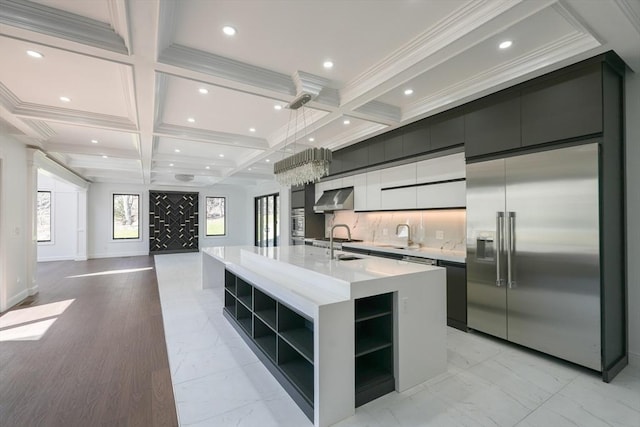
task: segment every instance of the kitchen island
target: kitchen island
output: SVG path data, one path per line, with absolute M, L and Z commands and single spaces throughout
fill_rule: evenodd
M 216 247 L 203 249 L 203 286 L 224 292 L 224 314 L 262 361 L 317 427 L 330 425 L 354 414 L 355 407 L 391 391 L 404 391 L 446 371 L 446 315 L 445 272 L 443 268 L 365 256 L 330 260 L 326 249 L 304 246 L 286 246 L 273 248 L 243 247 Z

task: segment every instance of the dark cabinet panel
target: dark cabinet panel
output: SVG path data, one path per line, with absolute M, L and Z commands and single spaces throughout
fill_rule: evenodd
M 447 325 L 453 327 L 466 331 L 467 319 L 467 303 L 466 280 L 466 266 L 463 264 L 440 261 L 439 265 L 446 268 L 447 288 Z
M 297 191 L 292 191 L 291 194 L 291 208 L 304 208 L 305 206 L 305 194 L 304 190 L 301 190 Z
M 411 156 L 427 152 L 431 149 L 430 144 L 430 130 L 428 124 L 423 121 L 421 121 L 403 128 L 405 129 L 402 143 L 403 157 Z
M 367 166 L 368 158 L 368 149 L 367 145 L 362 143 L 358 143 L 344 149 L 344 155 L 342 161 L 343 161 L 342 168 L 343 172 L 349 171 L 365 167 Z
M 465 117 L 465 150 L 467 158 L 476 156 L 504 151 L 521 147 L 520 128 L 520 96 L 513 92 L 506 96 L 502 96 L 498 99 L 493 97 L 488 101 L 480 101 Z
M 385 162 L 384 156 L 385 152 L 385 142 L 382 136 L 378 136 L 369 140 L 368 149 L 368 165 L 373 165 Z
M 443 118 L 432 123 L 430 129 L 430 150 L 435 150 L 447 148 L 456 145 L 461 144 L 465 142 L 465 130 L 464 115 L 459 115 L 456 117 Z
M 394 160 L 403 157 L 403 138 L 401 129 L 398 129 L 383 135 L 387 138 L 385 138 L 384 145 L 384 159 L 386 162 Z
M 522 90 L 522 145 L 527 146 L 603 132 L 603 124 L 601 68 L 601 64 L 593 64 L 589 67 L 566 74 L 559 79 L 554 79 Z
M 329 166 L 329 175 L 334 175 L 343 172 L 343 154 L 339 152 L 341 151 L 337 151 L 333 153 L 332 154 L 332 160 Z

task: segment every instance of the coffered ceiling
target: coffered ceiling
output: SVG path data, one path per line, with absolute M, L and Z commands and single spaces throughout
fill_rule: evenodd
M 219 182 L 249 184 L 273 179 L 272 165 L 276 161 L 309 146 L 340 148 L 461 104 L 498 90 L 613 48 L 635 72 L 640 71 L 640 0 L 205 0 L 0 0 L 0 131 L 13 134 L 90 181 L 163 185 L 208 186 Z M 303 91 L 314 97 L 305 108 L 293 112 L 285 106 Z M 224 34 L 223 26 L 232 26 L 237 32 L 232 36 Z M 175 178 L 179 174 L 195 177 L 186 183 Z M 513 45 L 503 50 L 497 46 L 508 39 Z M 38 51 L 42 58 L 30 57 L 26 51 Z M 324 68 L 325 61 L 333 61 L 333 68 Z

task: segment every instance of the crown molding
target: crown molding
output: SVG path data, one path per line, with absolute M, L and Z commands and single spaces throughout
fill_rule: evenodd
M 116 34 L 120 36 L 123 40 L 123 42 L 128 51 L 132 54 L 131 37 L 128 4 L 128 0 L 107 0 L 111 24 Z
M 615 4 L 619 7 L 622 12 L 632 25 L 636 31 L 640 34 L 640 15 L 637 10 L 633 8 L 628 0 L 614 0 Z
M 133 75 L 133 67 L 129 65 L 122 65 L 118 67 L 123 90 L 123 93 L 127 111 L 127 116 L 131 122 L 137 124 L 139 123 L 137 113 L 135 95 L 135 85 Z
M 223 159 L 217 158 L 214 160 L 208 160 L 201 157 L 197 157 L 185 156 L 181 155 L 177 158 L 175 155 L 160 153 L 155 152 L 153 159 L 153 162 L 162 162 L 173 163 L 203 165 L 203 160 L 208 163 L 208 165 L 214 168 L 231 168 L 236 167 L 236 162 L 227 159 Z M 205 173 L 206 169 L 203 169 L 202 172 Z
M 123 38 L 114 31 L 109 24 L 37 3 L 24 0 L 0 0 L 0 23 L 10 26 L 21 28 L 26 30 L 64 39 L 78 43 L 88 45 L 115 52 L 125 54 L 129 53 Z
M 72 144 L 49 142 L 43 144 L 46 151 L 51 152 L 72 154 L 87 155 L 95 156 L 97 151 L 102 155 L 106 155 L 112 158 L 118 158 L 139 160 L 139 153 L 135 150 L 127 150 L 105 147 L 98 147 L 91 145 L 86 145 Z
M 328 143 L 323 145 L 323 147 L 335 150 L 349 146 L 354 144 L 361 140 L 371 137 L 375 133 L 387 128 L 388 126 L 380 124 L 372 123 L 360 127 L 352 131 L 342 133 Z
M 67 166 L 59 163 L 50 155 L 38 149 L 30 149 L 33 163 L 38 167 L 45 170 L 59 178 L 76 186 L 85 189 L 89 187 L 89 182 L 79 173 Z
M 542 68 L 575 56 L 581 53 L 600 46 L 599 42 L 589 34 L 574 32 L 527 55 L 524 55 L 484 71 L 432 94 L 409 107 L 404 110 L 402 120 L 404 122 L 419 118 L 425 117 L 461 100 L 469 101 L 472 96 L 479 98 L 492 90 L 501 89 L 500 85 L 507 87 L 517 83 L 517 79 Z
M 296 87 L 291 77 L 277 72 L 199 50 L 176 44 L 173 44 L 161 51 L 157 62 L 210 75 L 256 87 L 270 90 L 279 93 L 289 95 L 296 95 Z
M 355 109 L 354 111 L 368 116 L 382 120 L 385 124 L 390 121 L 397 124 L 401 119 L 401 109 L 396 106 L 378 101 L 373 100 Z
M 28 119 L 22 119 L 23 122 L 32 129 L 40 135 L 43 140 L 48 140 L 56 135 L 55 131 L 45 122 L 40 120 Z
M 196 129 L 188 127 L 160 123 L 155 126 L 154 135 L 158 137 L 167 137 L 194 141 L 206 143 L 218 143 L 231 146 L 261 150 L 267 150 L 269 147 L 266 139 L 260 138 L 252 137 L 222 132 L 212 131 L 201 129 Z
M 313 74 L 298 70 L 293 74 L 292 79 L 296 88 L 296 94 L 306 93 L 310 94 L 313 98 L 317 97 L 324 87 L 326 87 L 330 84 L 330 80 Z
M 13 114 L 19 117 L 68 123 L 72 124 L 132 132 L 137 132 L 137 126 L 127 118 L 104 114 L 74 110 L 57 107 L 53 107 L 30 103 L 23 103 L 17 105 L 13 110 Z
M 320 92 L 316 98 L 312 101 L 315 106 L 324 105 L 329 106 L 335 108 L 339 107 L 340 103 L 340 94 L 339 90 L 332 88 L 324 87 Z
M 158 27 L 157 48 L 159 53 L 170 47 L 173 42 L 175 35 L 175 19 L 177 6 L 177 2 L 174 0 L 159 0 L 159 12 Z
M 164 110 L 165 106 L 168 82 L 168 75 L 164 73 L 160 72 L 156 72 L 156 76 L 155 93 L 154 97 L 155 101 L 154 110 L 154 121 L 157 125 L 156 126 L 163 124 Z
M 522 0 L 505 1 L 497 0 L 482 0 L 468 3 L 457 10 L 372 67 L 346 84 L 342 92 L 343 103 L 348 102 L 389 80 L 401 72 L 416 64 L 472 31 L 492 19 L 519 4 Z

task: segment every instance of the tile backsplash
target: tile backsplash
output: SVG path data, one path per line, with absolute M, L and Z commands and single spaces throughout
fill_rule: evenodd
M 396 230 L 397 224 L 408 224 L 411 229 L 411 237 L 413 242 L 425 247 L 459 250 L 465 250 L 466 213 L 464 209 L 450 209 L 446 210 L 402 211 L 369 212 L 337 211 L 332 214 L 325 214 L 325 236 L 329 236 L 331 228 L 334 224 L 347 224 L 351 230 L 351 238 L 365 241 L 386 244 L 407 244 L 407 227 L 401 227 L 397 236 Z M 336 228 L 334 237 L 347 238 L 347 233 L 344 228 Z

